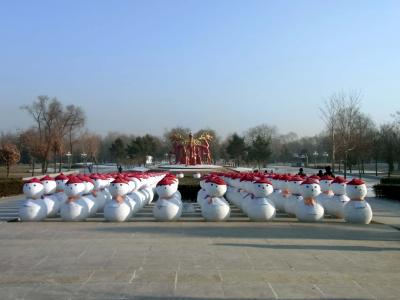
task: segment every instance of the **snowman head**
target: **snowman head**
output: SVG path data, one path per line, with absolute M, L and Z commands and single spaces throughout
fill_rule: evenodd
M 91 173 L 90 178 L 92 181 L 94 185 L 94 190 L 101 190 L 99 189 L 103 188 L 103 181 L 99 175 L 96 174 L 92 174 Z
M 326 175 L 321 177 L 320 182 L 321 192 L 329 192 L 331 189 L 331 184 L 334 179 L 334 178 L 328 175 Z
M 83 181 L 85 187 L 83 193 L 84 194 L 88 194 L 92 192 L 94 188 L 94 183 L 91 178 L 90 178 L 86 176 L 82 176 L 81 180 Z
M 343 177 L 337 176 L 331 183 L 331 187 L 334 194 L 339 195 L 344 195 L 346 194 L 346 190 L 347 182 Z
M 35 199 L 39 198 L 43 195 L 44 191 L 44 187 L 40 180 L 37 179 L 37 178 L 33 178 L 28 181 L 24 182 L 23 188 L 23 192 L 26 197 L 29 198 Z
M 84 191 L 85 189 L 85 185 L 82 180 L 75 176 L 73 176 L 72 175 L 66 184 L 65 189 L 65 194 L 70 197 L 77 196 L 81 195 Z
M 43 177 L 39 180 L 42 182 L 44 189 L 44 194 L 52 194 L 56 192 L 57 184 L 55 180 L 47 175 Z
M 207 179 L 205 184 L 205 188 L 209 196 L 214 197 L 221 197 L 225 194 L 227 190 L 227 186 L 224 180 L 217 176 L 212 176 Z
M 300 186 L 304 180 L 299 176 L 296 175 L 296 176 L 291 177 L 288 184 L 289 190 L 290 190 L 292 194 L 298 195 L 301 194 L 300 190 Z
M 364 181 L 360 179 L 353 178 L 352 180 L 348 182 L 346 188 L 346 192 L 350 199 L 359 200 L 364 200 L 367 194 L 367 188 Z
M 160 198 L 170 198 L 174 195 L 178 188 L 178 185 L 177 185 L 175 180 L 172 178 L 168 176 L 165 176 L 163 179 L 158 182 L 156 188 L 156 192 Z
M 280 180 L 281 189 L 284 190 L 288 191 L 289 189 L 289 184 L 291 177 L 292 176 L 286 175 L 282 175 L 279 180 Z
M 56 191 L 60 191 L 58 192 L 64 191 L 65 187 L 66 184 L 69 178 L 62 173 L 59 174 L 59 175 L 55 177 L 56 185 Z
M 118 175 L 110 185 L 109 190 L 112 196 L 124 196 L 128 193 L 131 188 L 129 185 L 128 181 L 123 177 Z
M 301 195 L 302 195 L 304 199 L 314 198 L 320 194 L 321 192 L 319 184 L 315 179 L 307 178 L 309 179 L 307 179 L 301 183 L 300 189 Z
M 253 183 L 252 193 L 253 193 L 255 197 L 259 198 L 262 197 L 266 197 L 272 193 L 273 192 L 273 188 L 272 183 L 268 180 L 264 178 L 260 178 L 262 179 L 257 180 L 254 182 Z

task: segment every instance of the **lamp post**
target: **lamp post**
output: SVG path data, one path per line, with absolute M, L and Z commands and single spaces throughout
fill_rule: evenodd
M 87 162 L 87 154 L 84 152 L 82 152 L 81 155 L 81 157 L 84 163 L 84 173 L 86 172 Z
M 70 172 L 71 168 L 71 159 L 72 155 L 70 151 L 68 151 L 65 155 L 67 156 L 68 165 L 68 169 Z
M 319 154 L 317 151 L 315 151 L 313 152 L 314 160 L 314 168 L 316 168 L 316 161 Z
M 328 159 L 329 155 L 327 152 L 323 152 L 322 156 L 325 157 L 325 163 L 327 164 L 328 163 Z

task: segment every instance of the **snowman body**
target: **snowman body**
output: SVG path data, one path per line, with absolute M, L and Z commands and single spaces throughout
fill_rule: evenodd
M 337 182 L 333 181 L 331 185 L 332 186 L 332 190 L 334 194 L 330 199 L 325 202 L 327 213 L 333 217 L 338 218 L 343 218 L 344 216 L 344 208 L 347 203 L 350 199 L 346 194 L 346 190 L 347 184 L 346 182 L 342 180 L 341 182 Z
M 211 178 L 205 182 L 205 187 L 207 194 L 206 200 L 204 203 L 201 211 L 203 218 L 207 221 L 224 221 L 228 219 L 230 215 L 230 208 L 228 202 L 224 199 L 223 195 L 226 193 L 227 187 L 225 183 L 222 179 L 218 178 Z
M 317 196 L 316 200 L 317 200 L 319 204 L 321 204 L 324 208 L 326 211 L 325 205 L 328 203 L 326 202 L 331 202 L 332 198 L 334 195 L 331 188 L 331 184 L 333 180 L 333 178 L 331 179 L 327 179 L 321 178 L 320 183 L 321 190 L 321 194 Z
M 271 181 L 274 188 L 272 193 L 269 197 L 274 204 L 275 206 L 276 204 L 276 202 L 280 200 L 277 200 L 282 191 L 281 190 L 278 186 L 278 180 L 274 179 L 271 180 Z
M 43 196 L 44 188 L 41 182 L 35 178 L 23 184 L 23 192 L 26 198 L 21 204 L 19 208 L 19 218 L 23 221 L 41 221 L 45 219 L 47 215 L 47 208 L 40 197 Z
M 252 196 L 247 204 L 247 214 L 251 221 L 270 221 L 275 217 L 276 213 L 275 207 L 272 201 L 267 197 L 273 193 L 273 187 L 271 183 L 263 180 L 260 180 L 253 183 L 252 192 Z
M 107 221 L 114 222 L 123 222 L 129 219 L 133 212 L 130 205 L 126 199 L 126 196 L 130 190 L 129 182 L 124 179 L 117 177 L 110 185 L 109 190 L 113 198 L 112 200 L 107 203 L 104 208 L 104 217 Z
M 56 177 L 56 191 L 54 195 L 59 202 L 60 206 L 66 202 L 68 198 L 64 190 L 65 190 L 65 186 L 68 180 L 69 179 L 57 179 Z
M 136 185 L 135 184 L 132 180 L 129 180 L 128 183 L 129 187 L 129 191 L 126 196 L 126 198 L 125 198 L 128 204 L 129 204 L 132 211 L 132 215 L 134 214 L 141 208 L 140 205 L 141 202 L 137 200 L 137 195 L 133 193 L 135 189 Z
M 275 195 L 275 197 L 274 201 L 276 209 L 280 211 L 285 211 L 285 204 L 288 199 L 288 198 L 290 195 L 289 189 L 288 188 L 289 184 L 288 180 L 284 179 L 279 179 L 281 180 L 277 180 L 277 188 L 281 190 L 281 192 Z
M 180 193 L 178 193 L 178 185 L 176 181 L 169 178 L 165 178 L 159 182 L 156 187 L 156 192 L 159 197 L 155 204 L 153 208 L 153 215 L 156 220 L 161 221 L 173 221 L 178 219 L 181 217 L 183 204 L 182 203 Z
M 304 200 L 297 203 L 296 210 L 296 216 L 299 221 L 306 222 L 317 222 L 322 220 L 324 215 L 324 208 L 314 199 L 321 193 L 319 184 L 315 181 L 311 180 L 305 180 L 300 186 L 300 191 L 302 196 Z
M 372 221 L 373 213 L 370 205 L 364 200 L 367 194 L 367 188 L 364 182 L 356 179 L 349 182 L 346 188 L 347 194 L 351 200 L 346 203 L 343 210 L 344 214 L 344 218 L 346 222 L 350 223 L 363 224 L 368 224 Z
M 94 190 L 94 185 L 92 182 L 88 181 L 84 181 L 85 188 L 82 195 L 82 201 L 86 204 L 88 211 L 89 215 L 87 216 L 92 217 L 94 217 L 97 212 L 98 207 L 97 202 L 97 197 L 92 194 L 93 188 Z
M 87 205 L 83 200 L 81 196 L 85 189 L 85 185 L 81 180 L 73 179 L 68 181 L 65 188 L 65 192 L 69 199 L 61 206 L 60 213 L 61 217 L 63 221 L 83 221 L 89 216 L 89 211 Z
M 93 180 L 94 188 L 95 189 L 93 189 L 96 195 L 95 197 L 96 197 L 97 210 L 98 212 L 102 212 L 104 208 L 106 202 L 107 196 L 105 190 L 105 188 L 107 184 L 105 181 L 105 180 L 98 176 L 94 176 L 90 178 Z
M 45 177 L 41 179 L 44 189 L 44 194 L 42 197 L 43 202 L 46 207 L 47 215 L 49 218 L 56 217 L 59 212 L 60 208 L 61 207 L 60 202 L 55 194 L 57 186 L 57 184 L 55 180 L 47 176 L 45 176 Z
M 202 206 L 206 200 L 207 194 L 207 192 L 205 188 L 205 180 L 201 180 L 199 184 L 200 184 L 200 189 L 197 194 L 196 202 L 198 203 L 201 208 Z
M 296 208 L 298 203 L 303 201 L 303 198 L 300 193 L 300 186 L 303 181 L 302 179 L 297 177 L 293 177 L 288 183 L 288 187 L 290 192 L 284 204 L 284 209 L 286 213 L 290 216 L 295 216 L 296 214 Z

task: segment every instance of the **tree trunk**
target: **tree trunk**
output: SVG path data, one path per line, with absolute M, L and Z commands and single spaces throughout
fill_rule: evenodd
M 379 160 L 375 159 L 375 171 L 377 177 L 378 175 L 378 161 Z
M 32 158 L 32 173 L 31 171 L 32 178 L 35 174 L 35 160 L 36 159 Z
M 7 175 L 6 175 L 8 179 L 9 175 L 10 169 L 10 164 L 8 163 L 6 163 Z
M 62 168 L 62 154 L 60 151 L 59 156 L 59 172 L 61 172 Z

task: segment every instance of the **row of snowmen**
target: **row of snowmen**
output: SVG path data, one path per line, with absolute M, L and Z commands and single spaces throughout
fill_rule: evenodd
M 209 206 L 204 206 L 205 199 L 210 199 L 208 195 L 210 188 L 205 187 L 211 184 L 210 178 L 217 177 L 225 184 L 226 198 L 230 202 L 242 210 L 253 221 L 268 221 L 274 218 L 277 210 L 284 212 L 291 216 L 295 216 L 299 221 L 314 222 L 322 220 L 325 214 L 338 218 L 344 218 L 346 222 L 369 224 L 372 219 L 372 211 L 370 206 L 365 200 L 367 193 L 367 187 L 361 179 L 353 179 L 348 182 L 342 177 L 333 178 L 329 176 L 319 177 L 315 175 L 307 177 L 274 174 L 252 173 L 217 173 L 203 177 L 200 182 L 201 189 L 198 194 L 197 201 L 203 209 L 207 210 Z M 217 201 L 221 203 L 227 203 L 222 196 Z M 214 200 L 206 202 L 213 204 Z
M 61 174 L 54 178 L 47 176 L 40 179 L 34 178 L 24 183 L 23 189 L 26 199 L 19 207 L 19 216 L 22 221 L 39 221 L 49 218 L 55 217 L 59 215 L 65 221 L 82 221 L 93 216 L 98 212 L 103 212 L 105 220 L 112 221 L 125 221 L 154 199 L 154 190 L 158 182 L 167 175 L 163 173 L 125 173 L 123 174 L 92 174 L 88 176 L 81 175 L 73 176 L 66 176 Z

